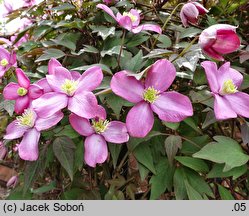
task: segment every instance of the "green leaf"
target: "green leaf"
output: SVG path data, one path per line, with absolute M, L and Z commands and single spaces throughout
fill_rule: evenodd
M 67 172 L 71 179 L 72 181 L 73 179 L 73 171 L 74 159 L 75 149 L 76 149 L 75 145 L 71 139 L 67 137 L 59 137 L 55 139 L 53 143 L 53 150 L 55 154 L 55 155 L 61 164 Z
M 179 39 L 182 39 L 188 37 L 193 37 L 200 33 L 201 31 L 200 29 L 192 27 L 188 27 L 190 28 L 184 28 L 184 29 L 180 34 Z
M 50 191 L 56 188 L 56 183 L 57 182 L 53 181 L 51 182 L 47 185 L 45 185 L 36 189 L 31 190 L 31 193 L 36 194 L 42 194 Z
M 222 200 L 234 200 L 234 198 L 231 194 L 230 191 L 223 187 L 224 186 L 218 185 L 218 188 L 220 196 Z
M 7 111 L 10 116 L 12 116 L 14 112 L 14 107 L 15 101 L 11 100 L 4 100 L 3 103 L 3 108 Z
M 173 180 L 174 184 L 173 182 L 175 195 L 176 200 L 182 200 L 186 198 L 187 197 L 187 193 L 185 183 L 184 181 L 185 177 L 183 171 L 183 169 L 181 168 L 177 168 L 174 175 Z
M 208 178 L 221 178 L 228 177 L 232 176 L 234 180 L 246 173 L 247 169 L 247 165 L 246 164 L 238 167 L 236 167 L 226 172 L 223 172 L 224 166 L 224 164 L 214 164 L 213 168 L 211 170 L 207 175 Z
M 134 71 L 132 72 L 139 71 L 143 66 L 143 58 L 142 60 L 143 54 L 141 49 L 130 61 L 125 61 L 125 65 L 124 63 L 123 68 L 125 70 Z
M 97 35 L 102 37 L 103 40 L 106 40 L 107 37 L 111 35 L 114 35 L 115 33 L 115 27 L 98 26 L 97 26 L 92 26 L 93 33 L 97 33 Z
M 182 141 L 180 136 L 172 135 L 171 135 L 167 137 L 165 141 L 165 147 L 166 153 L 168 157 L 169 162 L 172 166 L 173 165 L 173 161 L 176 154 L 177 154 L 178 148 L 179 150 L 182 146 Z
M 101 68 L 102 70 L 107 72 L 112 75 L 112 72 L 108 66 L 103 64 L 94 64 L 90 65 L 87 65 L 74 68 L 70 69 L 73 70 L 80 71 L 84 71 L 94 66 L 97 66 Z
M 184 182 L 186 187 L 187 193 L 189 200 L 201 200 L 203 199 L 201 195 L 188 183 L 189 182 L 185 180 Z
M 62 57 L 65 56 L 65 53 L 62 51 L 58 49 L 50 48 L 52 49 L 48 49 L 44 51 L 44 55 L 43 53 L 39 58 L 34 61 L 37 62 L 48 60 L 52 58 L 56 58 L 57 59 Z
M 59 45 L 66 47 L 74 51 L 76 50 L 76 44 L 80 36 L 80 33 L 65 33 L 60 35 L 54 39 L 52 39 L 52 41 Z
M 153 159 L 149 145 L 144 143 L 143 145 L 139 145 L 139 146 L 135 148 L 134 153 L 135 158 L 142 164 L 149 169 L 152 173 L 156 174 L 155 165 L 154 167 Z
M 122 146 L 122 145 L 110 143 L 108 143 L 108 145 L 111 155 L 113 162 L 114 170 L 116 167 L 118 159 Z
M 166 35 L 162 35 L 164 34 L 160 35 L 153 35 L 156 39 L 158 36 L 158 41 L 162 42 L 160 43 L 162 44 L 157 44 L 157 47 L 162 48 L 166 48 L 171 47 L 172 43 L 170 38 Z
M 76 144 L 75 158 L 74 163 L 74 169 L 75 171 L 82 168 L 83 167 L 84 155 L 84 145 L 81 137 L 80 140 L 81 141 L 75 142 Z
M 140 163 L 138 161 L 138 167 L 141 180 L 142 181 L 144 181 L 146 177 L 147 177 L 150 171 L 150 170 Z
M 149 183 L 151 184 L 151 189 L 150 200 L 158 199 L 160 195 L 164 193 L 167 188 L 170 192 L 172 189 L 173 181 L 174 169 L 169 163 L 166 158 L 161 158 L 160 162 L 156 165 L 156 172 L 157 174 L 152 176 Z
M 184 121 L 184 122 L 198 133 L 202 135 L 202 132 L 196 123 L 193 118 L 189 117 L 190 118 L 186 118 Z
M 225 166 L 223 170 L 225 172 L 230 170 L 235 167 L 238 167 L 242 165 L 246 164 L 249 159 L 249 156 L 245 154 L 244 153 L 240 145 L 234 140 L 230 138 L 222 136 L 215 136 L 214 139 L 218 142 L 212 142 L 203 147 L 200 151 L 194 154 L 193 156 L 197 158 L 205 159 L 218 163 L 225 163 Z
M 207 173 L 209 170 L 208 166 L 203 160 L 196 158 L 189 157 L 185 156 L 176 156 L 175 159 L 185 166 L 190 168 L 198 172 L 200 172 Z
M 63 126 L 65 127 L 53 136 L 59 137 L 62 136 L 66 136 L 72 139 L 76 138 L 80 136 L 71 126 L 72 125 L 65 125 L 67 126 Z
M 162 123 L 167 127 L 173 130 L 177 130 L 179 128 L 180 124 L 178 121 L 177 123 L 167 122 L 163 121 Z
M 51 8 L 50 10 L 59 11 L 74 10 L 76 10 L 75 6 L 71 5 L 73 4 L 66 3 L 64 4 L 63 4 L 59 6 Z
M 135 35 L 133 34 L 129 37 L 126 39 L 125 43 L 126 47 L 130 48 L 135 47 L 143 43 L 149 39 L 149 36 L 145 35 L 141 33 L 139 34 L 135 34 Z

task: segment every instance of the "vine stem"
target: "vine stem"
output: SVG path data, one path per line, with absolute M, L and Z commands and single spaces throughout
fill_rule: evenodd
M 123 32 L 122 37 L 120 50 L 118 58 L 118 65 L 120 69 L 120 62 L 123 49 L 125 37 L 126 33 L 124 29 L 123 28 Z
M 163 31 L 172 17 L 174 13 L 175 13 L 179 6 L 180 7 L 182 5 L 184 5 L 184 3 L 179 3 L 174 9 L 164 23 L 163 28 L 162 26 L 162 31 Z M 154 41 L 152 45 L 151 51 L 152 50 L 153 50 L 155 45 L 157 42 L 160 35 L 157 35 L 157 36 Z
M 105 89 L 96 93 L 95 92 L 95 96 L 97 96 L 110 93 L 111 92 L 112 92 L 111 88 L 106 88 L 108 89 Z

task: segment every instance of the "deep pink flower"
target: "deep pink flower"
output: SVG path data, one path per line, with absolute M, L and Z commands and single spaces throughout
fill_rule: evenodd
M 85 151 L 84 152 L 84 159 L 87 164 L 92 167 L 95 167 L 97 163 L 102 163 L 106 161 L 108 154 L 107 142 L 117 143 L 118 144 L 127 142 L 129 139 L 129 137 L 125 123 L 118 121 L 113 121 L 109 122 L 106 118 L 106 113 L 104 108 L 98 105 L 98 110 L 96 113 L 96 117 L 90 121 L 75 114 L 70 114 L 69 119 L 70 123 L 75 130 L 81 135 L 86 137 L 84 144 Z
M 19 114 L 23 113 L 23 111 L 29 107 L 32 101 L 40 97 L 43 93 L 43 89 L 39 86 L 35 84 L 30 84 L 30 80 L 20 68 L 16 68 L 16 74 L 18 83 L 11 82 L 4 88 L 3 93 L 4 98 L 8 100 L 15 100 L 15 112 Z
M 17 63 L 16 62 L 16 54 L 13 52 L 11 53 L 7 51 L 7 50 L 0 46 L 0 78 L 2 78 L 4 76 L 5 72 L 9 70 L 12 66 L 16 67 Z
M 145 24 L 139 25 L 140 23 L 140 15 L 138 11 L 134 9 L 132 9 L 128 12 L 124 12 L 122 16 L 119 12 L 118 12 L 116 16 L 114 14 L 112 10 L 107 6 L 103 4 L 98 4 L 97 7 L 103 10 L 107 13 L 114 19 L 115 19 L 120 26 L 136 34 L 142 31 L 146 31 L 147 30 L 156 32 L 160 34 L 162 33 L 162 30 L 160 26 L 152 24 Z
M 180 12 L 180 17 L 182 22 L 185 27 L 189 26 L 189 23 L 197 24 L 199 14 L 202 15 L 206 14 L 208 11 L 204 6 L 197 2 L 190 2 L 185 4 L 184 5 Z
M 136 104 L 128 113 L 126 120 L 127 129 L 131 136 L 136 137 L 145 137 L 153 127 L 154 119 L 153 112 L 157 113 L 160 119 L 169 122 L 177 122 L 181 121 L 187 117 L 193 115 L 193 110 L 192 105 L 188 97 L 174 91 L 165 92 L 170 86 L 174 80 L 176 75 L 176 70 L 173 64 L 167 60 L 159 60 L 152 65 L 148 72 L 144 83 L 137 80 L 134 76 L 129 76 L 127 71 L 122 71 L 115 74 L 111 81 L 111 88 L 114 93 L 131 102 Z
M 239 88 L 243 80 L 243 76 L 239 72 L 234 69 L 230 68 L 230 62 L 225 63 L 218 69 L 215 62 L 207 61 L 200 63 L 205 70 L 205 71 L 208 82 L 213 95 L 215 99 L 214 104 L 214 110 L 216 119 L 220 120 L 232 118 L 236 118 L 237 115 L 242 116 L 249 118 L 249 95 L 245 93 L 238 91 L 238 87 Z
M 240 40 L 237 34 L 236 33 L 236 27 L 234 26 L 229 25 L 225 24 L 215 24 L 217 25 L 213 25 L 206 29 L 202 32 L 199 38 L 199 44 L 203 51 L 205 53 L 209 56 L 217 60 L 223 61 L 225 59 L 221 56 L 235 51 L 239 48 L 240 44 Z
M 36 112 L 31 108 L 28 108 L 22 115 L 22 116 L 17 117 L 16 120 L 15 120 L 8 125 L 6 130 L 6 134 L 3 138 L 10 140 L 19 138 L 23 137 L 21 142 L 19 146 L 18 147 L 19 156 L 24 160 L 34 161 L 38 159 L 39 151 L 38 144 L 40 136 L 40 132 L 44 130 L 46 130 L 56 125 L 63 117 L 63 113 L 60 111 L 56 113 L 48 118 L 42 118 L 38 117 Z
M 103 78 L 103 74 L 101 68 L 97 67 L 92 67 L 85 71 L 82 75 L 77 72 L 71 72 L 65 68 L 58 65 L 58 61 L 52 61 L 49 65 L 49 75 L 46 76 L 46 81 L 43 80 L 43 84 L 39 84 L 44 86 L 48 84 L 52 91 L 51 93 L 47 87 L 46 91 L 49 91 L 43 95 L 39 98 L 33 102 L 33 106 L 38 115 L 42 117 L 48 117 L 58 111 L 66 107 L 72 112 L 82 117 L 87 118 L 92 118 L 95 116 L 95 112 L 97 108 L 97 100 L 95 96 L 92 92 L 97 86 L 99 86 Z

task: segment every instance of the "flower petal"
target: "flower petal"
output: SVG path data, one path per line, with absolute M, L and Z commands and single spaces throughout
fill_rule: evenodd
M 60 122 L 64 115 L 61 111 L 59 111 L 47 118 L 40 118 L 38 117 L 35 122 L 35 128 L 39 131 L 46 130 L 54 126 L 58 123 Z
M 103 4 L 98 4 L 96 7 L 103 10 L 107 13 L 115 20 L 116 20 L 116 17 L 111 9 L 107 6 Z
M 15 108 L 14 109 L 17 114 L 19 114 L 23 113 L 24 110 L 28 108 L 30 104 L 30 100 L 28 96 L 29 95 L 25 95 L 25 96 L 20 97 L 16 99 L 15 106 Z
M 102 134 L 107 142 L 118 143 L 123 143 L 128 141 L 129 139 L 128 130 L 127 132 L 126 124 L 122 122 L 118 121 L 113 121 L 109 123 L 107 128 Z
M 78 132 L 80 134 L 84 136 L 89 136 L 93 134 L 94 132 L 94 131 L 88 119 L 83 118 L 73 113 L 69 115 L 69 121 L 74 130 Z
M 149 133 L 153 126 L 154 122 L 154 118 L 152 110 L 149 104 L 143 101 L 134 106 L 128 113 L 126 120 L 126 124 L 129 134 L 134 137 L 138 137 L 140 138 L 144 137 Z
M 20 97 L 17 93 L 18 90 L 20 86 L 17 84 L 12 82 L 10 83 L 4 88 L 3 93 L 4 99 L 11 100 L 15 100 Z
M 132 21 L 130 17 L 128 16 L 118 16 L 119 19 L 117 21 L 121 27 L 122 27 L 128 30 L 129 31 L 133 30 L 132 29 Z
M 95 66 L 90 68 L 83 73 L 78 81 L 79 81 L 78 87 L 77 91 L 92 91 L 100 85 L 103 79 L 103 75 L 102 70 L 100 67 Z
M 140 15 L 138 11 L 139 10 L 133 9 L 132 8 L 129 12 L 134 16 L 136 17 L 136 21 L 134 22 L 132 22 L 133 27 L 138 26 L 140 22 Z
M 33 108 L 38 115 L 38 116 L 42 118 L 46 118 L 54 114 L 67 106 L 68 102 L 68 97 L 64 94 L 54 92 L 50 92 L 43 95 L 37 99 L 32 102 Z
M 18 121 L 16 120 L 13 121 L 7 126 L 6 131 L 6 136 L 5 134 L 4 139 L 10 139 L 8 140 L 16 139 L 22 137 L 24 133 L 28 130 L 28 127 L 18 125 Z
M 38 85 L 34 84 L 31 84 L 28 90 L 28 94 L 31 99 L 36 99 L 40 97 L 44 92 L 42 88 Z
M 162 30 L 160 26 L 159 25 L 151 24 L 141 24 L 143 25 L 139 25 L 139 26 L 132 29 L 132 31 L 135 35 L 136 34 L 142 31 L 151 31 L 155 32 L 159 34 L 162 34 Z
M 68 109 L 72 112 L 76 114 L 81 117 L 89 119 L 95 117 L 98 104 L 97 105 L 97 100 L 94 94 L 91 92 L 83 91 L 85 92 L 78 92 L 74 94 L 74 96 L 69 98 L 68 105 Z
M 237 116 L 236 112 L 235 112 L 226 98 L 218 95 L 219 94 L 215 94 L 214 107 L 215 116 L 217 120 L 221 120 L 233 118 L 236 118 Z
M 87 164 L 92 167 L 96 167 L 96 164 L 105 162 L 108 156 L 108 151 L 106 142 L 102 135 L 95 134 L 91 134 L 93 135 L 89 136 L 85 139 L 84 148 L 85 148 L 84 155 L 84 159 Z
M 153 111 L 158 114 L 159 118 L 162 120 L 169 122 L 179 122 L 188 117 L 193 115 L 193 110 L 191 102 L 189 98 L 188 97 L 177 92 L 171 91 L 173 92 L 166 92 L 162 93 L 158 99 L 151 105 Z
M 51 58 L 49 61 L 48 66 L 48 73 L 49 75 L 53 75 L 54 73 L 55 68 L 58 67 L 62 67 L 61 63 L 56 59 L 55 58 Z
M 229 103 L 233 110 L 239 115 L 244 117 L 249 118 L 249 95 L 243 92 L 238 92 L 234 94 L 225 95 L 224 97 Z
M 161 92 L 163 92 L 168 89 L 173 82 L 176 76 L 176 70 L 173 64 L 167 60 L 166 59 L 162 59 L 155 62 L 150 68 L 147 74 L 147 76 L 145 82 L 145 86 L 146 88 L 153 87 Z
M 27 90 L 30 84 L 30 80 L 29 79 L 25 74 L 22 69 L 18 68 L 16 70 L 16 74 L 18 82 L 18 83 L 20 86 L 26 88 Z
M 32 128 L 27 132 L 25 133 L 21 142 L 19 146 L 18 147 L 19 156 L 24 160 L 32 161 L 36 161 L 37 160 L 39 155 L 39 151 L 38 144 L 40 136 L 40 132 L 38 131 L 34 128 Z
M 203 47 L 203 52 L 210 57 L 216 60 L 220 61 L 224 61 L 224 59 L 221 54 L 217 53 L 212 47 L 205 47 L 204 49 Z
M 211 61 L 205 61 L 201 63 L 201 65 L 205 70 L 206 75 L 211 91 L 215 93 L 218 93 L 222 85 L 222 84 L 220 85 L 219 81 L 218 83 L 219 78 L 218 77 L 219 75 L 216 63 Z
M 48 83 L 46 78 L 43 78 L 41 79 L 35 83 L 35 84 L 39 86 L 43 89 L 44 93 L 47 93 L 53 91 Z
M 97 107 L 96 113 L 96 117 L 101 119 L 105 120 L 107 115 L 105 110 L 104 107 L 103 107 L 99 105 Z
M 143 84 L 134 77 L 130 76 L 128 76 L 126 71 L 122 71 L 117 73 L 112 77 L 111 83 L 110 85 L 113 92 L 117 95 L 133 103 L 136 103 L 141 101 L 142 100 L 143 100 L 142 96 L 144 91 L 144 87 Z

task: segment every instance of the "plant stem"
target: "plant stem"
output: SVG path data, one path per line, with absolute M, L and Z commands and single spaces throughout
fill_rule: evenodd
M 123 49 L 125 37 L 125 33 L 126 33 L 124 29 L 123 28 L 123 32 L 122 37 L 120 50 L 118 58 L 118 65 L 120 69 L 120 62 Z
M 111 92 L 112 92 L 111 88 L 106 88 L 108 89 L 105 89 L 96 93 L 95 92 L 95 96 L 97 96 L 110 93 Z

